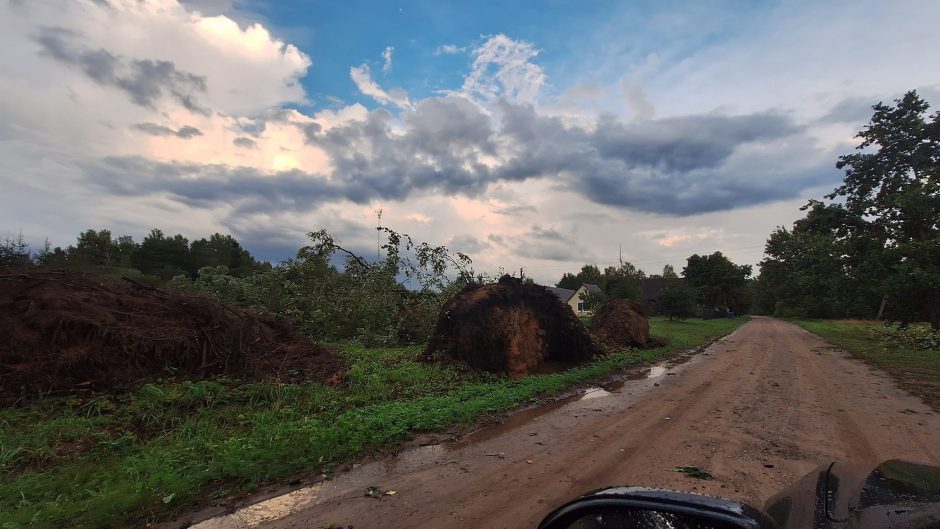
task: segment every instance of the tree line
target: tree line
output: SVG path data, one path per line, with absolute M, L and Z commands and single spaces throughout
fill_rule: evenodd
M 7 237 L 0 243 L 0 265 L 17 266 L 33 264 L 79 269 L 95 268 L 101 273 L 126 274 L 130 271 L 162 280 L 168 280 L 180 274 L 195 278 L 201 268 L 225 266 L 231 275 L 242 277 L 270 265 L 257 261 L 233 236 L 217 233 L 191 242 L 181 234 L 167 236 L 159 229 L 152 229 L 139 244 L 129 235 L 113 236 L 110 230 L 105 229 L 99 230 L 89 229 L 80 233 L 74 245 L 52 248 L 47 240 L 39 251 L 33 252 L 20 233 L 15 238 Z
M 940 151 L 940 113 L 928 114 L 929 105 L 914 90 L 895 100 L 893 106 L 880 103 L 874 106 L 872 119 L 856 136 L 861 139 L 856 152 L 839 157 L 836 167 L 845 171 L 843 183 L 821 200 L 812 200 L 802 208 L 807 213 L 790 228 L 778 227 L 767 241 L 756 289 L 756 303 L 762 310 L 779 316 L 881 318 L 906 324 L 926 320 L 935 329 L 940 329 Z
M 607 266 L 602 272 L 597 265 L 585 264 L 578 273 L 565 273 L 555 286 L 575 290 L 583 284 L 593 284 L 600 287 L 601 293 L 588 294 L 586 299 L 582 298 L 589 308 L 595 308 L 609 299 L 620 298 L 630 299 L 641 304 L 647 304 L 651 300 L 644 299 L 643 288 L 644 280 L 662 278 L 664 285 L 657 293 L 654 305 L 647 308 L 672 318 L 681 318 L 710 313 L 723 313 L 728 311 L 747 312 L 752 301 L 752 267 L 748 265 L 737 265 L 719 251 L 709 255 L 691 255 L 681 273 L 681 280 L 671 264 L 665 265 L 660 275 L 648 275 L 630 262 L 623 262 L 618 266 Z

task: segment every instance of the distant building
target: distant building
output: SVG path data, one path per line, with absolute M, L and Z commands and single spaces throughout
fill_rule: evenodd
M 583 284 L 576 290 L 555 287 L 546 287 L 556 295 L 562 303 L 568 304 L 577 315 L 585 315 L 590 312 L 585 308 L 585 303 L 582 296 L 588 293 L 603 293 L 602 289 L 598 286 L 593 284 Z
M 658 276 L 654 276 L 642 279 L 641 288 L 644 306 L 650 315 L 655 313 L 657 303 L 660 291 L 668 285 L 681 284 L 685 283 L 685 279 L 681 278 L 670 278 Z

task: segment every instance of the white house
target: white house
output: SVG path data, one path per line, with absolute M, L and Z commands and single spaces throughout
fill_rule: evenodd
M 586 310 L 584 300 L 581 298 L 588 293 L 601 293 L 602 289 L 598 286 L 593 284 L 583 284 L 576 290 L 555 287 L 546 287 L 556 295 L 561 302 L 569 305 L 576 314 L 581 315 L 585 315 L 590 312 Z

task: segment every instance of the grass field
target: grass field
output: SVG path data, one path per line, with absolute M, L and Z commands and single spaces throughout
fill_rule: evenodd
M 645 351 L 623 350 L 593 363 L 563 372 L 515 381 L 500 377 L 462 373 L 451 367 L 418 363 L 419 347 L 368 349 L 351 343 L 338 346 L 351 365 L 344 388 L 315 384 L 244 383 L 225 379 L 154 383 L 126 393 L 47 399 L 24 408 L 0 409 L 0 528 L 41 527 L 121 527 L 166 519 L 203 504 L 224 503 L 227 497 L 304 474 L 329 473 L 334 464 L 410 438 L 416 432 L 439 431 L 451 425 L 471 423 L 485 416 L 543 399 L 584 382 L 630 366 L 656 361 L 726 334 L 747 320 L 692 320 L 677 323 L 655 318 L 651 323 L 653 334 L 668 339 L 668 346 Z
M 914 346 L 906 340 L 899 340 L 895 328 L 887 327 L 882 323 L 851 320 L 789 320 L 820 336 L 855 356 L 864 360 L 884 370 L 894 377 L 902 388 L 921 398 L 940 412 L 940 349 L 935 346 L 921 347 Z M 908 332 L 924 334 L 928 331 L 926 326 L 914 327 Z

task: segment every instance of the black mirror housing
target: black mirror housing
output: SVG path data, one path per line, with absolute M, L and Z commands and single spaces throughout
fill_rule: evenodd
M 705 529 L 778 529 L 773 521 L 763 513 L 748 505 L 730 500 L 689 493 L 641 487 L 611 487 L 588 493 L 556 509 L 547 515 L 539 525 L 539 529 L 623 528 L 638 527 L 650 528 L 665 527 Z

